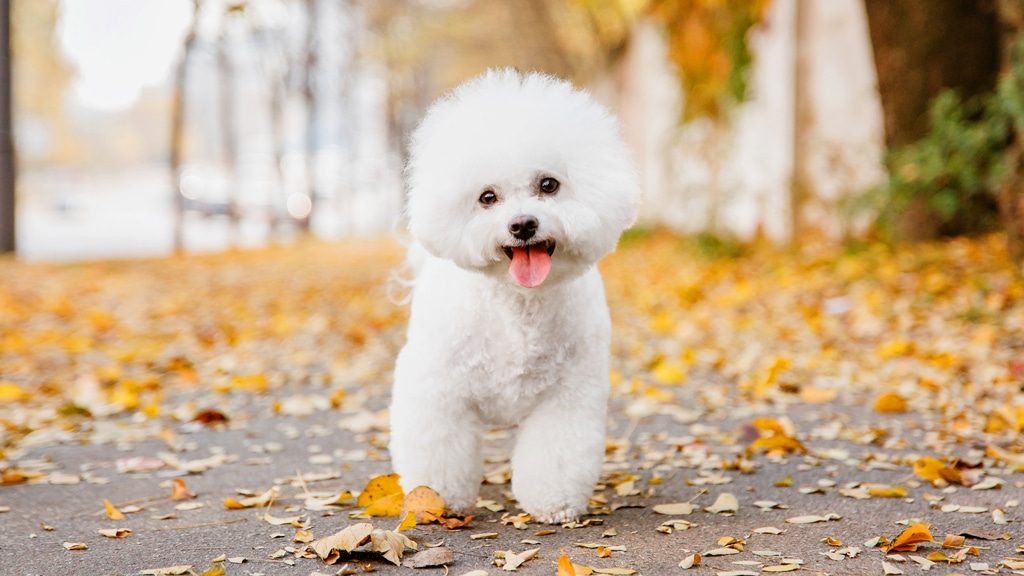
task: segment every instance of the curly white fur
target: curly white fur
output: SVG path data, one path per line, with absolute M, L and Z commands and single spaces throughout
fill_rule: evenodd
M 591 98 L 568 83 L 549 76 L 498 69 L 469 81 L 433 105 L 413 135 L 408 173 L 408 219 L 418 263 L 407 342 L 397 359 L 391 413 L 391 457 L 405 490 L 424 484 L 440 492 L 452 510 L 465 511 L 474 507 L 482 475 L 481 441 L 485 425 L 519 425 L 512 461 L 514 494 L 525 511 L 544 522 L 564 522 L 584 513 L 602 464 L 608 389 L 610 322 L 597 261 L 614 249 L 621 232 L 635 220 L 639 199 L 638 180 L 614 118 Z M 509 247 L 523 245 L 508 231 L 511 219 L 532 215 L 539 224 L 535 238 L 555 243 L 549 273 L 539 287 L 525 288 L 510 275 Z M 541 194 L 537 182 L 547 176 L 561 183 L 556 194 Z M 479 200 L 483 190 L 494 191 L 499 201 L 485 207 Z

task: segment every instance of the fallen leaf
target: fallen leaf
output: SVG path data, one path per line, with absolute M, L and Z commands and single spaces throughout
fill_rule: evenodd
M 908 492 L 907 489 L 901 486 L 879 485 L 870 485 L 868 488 L 868 493 L 873 496 L 887 498 L 901 498 L 906 497 Z
M 731 493 L 721 493 L 710 507 L 706 507 L 705 511 L 717 514 L 735 513 L 738 509 L 739 506 L 737 498 Z
M 881 413 L 905 413 L 908 407 L 906 399 L 898 393 L 892 392 L 887 392 L 878 396 L 874 404 L 874 411 Z
M 79 542 L 64 542 L 63 547 L 67 550 L 72 551 L 76 551 L 87 550 L 88 548 L 87 544 Z
M 781 564 L 777 565 L 766 566 L 762 568 L 763 573 L 764 572 L 776 573 L 794 571 L 800 569 L 800 564 Z
M 279 486 L 274 486 L 258 496 L 247 497 L 240 500 L 230 497 L 224 499 L 223 504 L 226 509 L 242 509 L 265 506 L 277 498 L 280 492 Z
M 313 541 L 310 545 L 313 550 L 321 559 L 325 559 L 335 550 L 350 552 L 369 540 L 370 536 L 374 529 L 372 525 L 368 523 L 357 523 L 346 528 L 329 536 Z
M 100 535 L 110 538 L 125 538 L 133 532 L 129 529 L 125 528 L 115 528 L 113 529 L 99 529 L 98 532 Z
M 444 547 L 438 547 L 436 548 L 429 548 L 414 554 L 403 561 L 402 566 L 410 568 L 421 568 L 441 566 L 453 563 L 455 559 L 454 554 L 451 549 Z
M 393 531 L 375 529 L 370 533 L 371 547 L 373 551 L 382 553 L 384 558 L 396 565 L 401 564 L 402 557 L 406 549 L 417 550 L 417 544 L 404 535 Z
M 569 557 L 563 551 L 560 555 L 558 560 L 556 576 L 577 576 L 576 571 Z
M 962 547 L 965 541 L 965 537 L 961 535 L 946 534 L 942 543 L 942 548 L 957 548 Z
M 504 556 L 505 562 L 502 566 L 502 570 L 507 571 L 513 571 L 520 567 L 522 564 L 536 556 L 540 549 L 538 548 L 533 548 L 517 554 L 511 551 L 507 551 Z
M 894 552 L 916 551 L 918 545 L 925 542 L 933 542 L 934 540 L 927 524 L 921 523 L 910 525 L 894 539 L 890 545 L 880 547 L 885 553 Z
M 174 478 L 171 482 L 171 496 L 172 500 L 187 500 L 195 498 L 195 494 L 191 493 L 188 489 L 184 480 L 180 478 Z
M 686 502 L 678 502 L 675 503 L 655 505 L 652 509 L 656 514 L 671 515 L 686 515 L 690 514 L 694 511 L 695 507 L 693 504 Z
M 679 568 L 688 569 L 700 566 L 701 562 L 701 554 L 691 554 L 685 558 L 678 564 Z
M 278 517 L 274 516 L 268 513 L 264 513 L 263 520 L 272 525 L 296 525 L 300 520 L 302 516 Z
M 894 565 L 886 561 L 882 561 L 883 573 L 888 576 L 894 576 L 903 574 L 903 571 L 898 568 Z
M 109 519 L 117 521 L 118 520 L 124 520 L 125 518 L 124 514 L 119 510 L 108 500 L 104 499 L 103 501 L 106 515 Z
M 824 516 L 816 515 L 807 515 L 794 517 L 786 519 L 785 522 L 793 524 L 805 524 L 823 522 L 841 519 L 841 516 L 833 513 L 829 513 Z
M 357 505 L 364 508 L 364 512 L 369 516 L 398 516 L 402 510 L 404 494 L 399 484 L 399 474 L 389 474 L 375 477 L 368 481 L 358 498 Z
M 139 572 L 140 576 L 179 576 L 189 574 L 192 569 L 192 565 L 177 565 L 168 567 L 147 569 L 142 570 Z
M 426 486 L 418 486 L 404 496 L 401 514 L 403 517 L 408 513 L 413 513 L 417 524 L 426 524 L 438 520 L 444 513 L 445 507 L 445 503 L 443 499 L 437 492 Z

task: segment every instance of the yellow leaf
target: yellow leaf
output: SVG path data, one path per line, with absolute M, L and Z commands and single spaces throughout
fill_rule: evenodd
M 883 359 L 888 359 L 913 354 L 915 348 L 913 343 L 909 341 L 896 339 L 888 342 L 879 347 L 878 352 L 878 356 Z
M 15 402 L 23 399 L 29 396 L 18 385 L 11 382 L 0 382 L 0 403 L 11 402 Z
M 652 372 L 652 376 L 657 384 L 668 385 L 675 385 L 682 384 L 686 378 L 686 373 L 683 367 L 676 363 L 672 362 L 659 362 Z
M 226 572 L 222 564 L 217 564 L 202 573 L 201 576 L 225 576 Z
M 874 404 L 874 410 L 880 413 L 903 413 L 907 411 L 907 401 L 900 395 L 894 392 L 887 392 L 880 395 L 876 400 Z
M 416 518 L 416 514 L 413 512 L 405 512 L 404 517 L 394 531 L 399 533 L 412 528 L 416 526 L 417 523 Z
M 112 520 L 123 520 L 125 517 L 123 513 L 119 510 L 108 500 L 104 498 L 103 503 L 104 501 L 105 512 L 107 517 Z
M 906 497 L 908 492 L 906 488 L 901 486 L 879 485 L 873 485 L 868 487 L 868 493 L 873 496 L 887 498 L 901 498 Z
M 419 524 L 426 524 L 435 521 L 443 515 L 445 507 L 445 503 L 442 497 L 434 490 L 426 486 L 418 486 L 411 491 L 405 496 L 402 509 L 403 513 L 413 513 L 415 516 L 415 522 Z
M 404 495 L 400 486 L 398 473 L 373 477 L 365 486 L 357 501 L 358 505 L 365 508 L 365 513 L 369 516 L 398 516 L 402 509 Z
M 558 559 L 557 572 L 557 576 L 576 576 L 576 571 L 569 557 L 562 551 Z

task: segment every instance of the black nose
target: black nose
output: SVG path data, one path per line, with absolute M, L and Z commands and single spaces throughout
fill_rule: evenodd
M 539 224 L 538 220 L 534 216 L 526 215 L 521 215 L 514 218 L 509 225 L 509 232 L 516 238 L 523 241 L 528 240 L 535 235 Z

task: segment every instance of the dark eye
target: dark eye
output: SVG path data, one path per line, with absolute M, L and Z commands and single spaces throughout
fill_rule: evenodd
M 495 204 L 498 200 L 496 193 L 492 190 L 489 189 L 482 192 L 478 199 L 478 201 L 481 205 L 488 206 Z
M 540 191 L 545 194 L 553 194 L 557 192 L 560 185 L 559 181 L 551 177 L 545 177 L 540 181 L 539 186 Z

